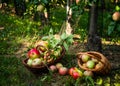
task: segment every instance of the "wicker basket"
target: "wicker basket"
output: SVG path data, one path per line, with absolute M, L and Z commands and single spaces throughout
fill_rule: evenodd
M 102 54 L 98 52 L 92 51 L 88 51 L 90 52 L 79 52 L 77 55 L 78 61 L 78 65 L 80 68 L 84 70 L 88 70 L 98 74 L 104 74 L 102 75 L 108 74 L 111 68 L 111 65 L 107 58 Z M 89 58 L 94 58 L 98 60 L 98 61 L 102 63 L 102 64 L 99 68 L 95 68 L 91 69 L 84 66 L 83 65 L 83 61 L 82 63 L 81 56 L 84 54 L 88 55 L 91 57 Z
M 27 66 L 27 62 L 29 58 L 24 59 L 22 62 L 25 67 L 34 74 L 36 75 L 40 75 L 40 74 L 48 72 L 48 68 L 49 66 L 57 63 L 58 62 L 64 57 L 65 53 L 65 50 L 64 47 L 61 53 L 61 56 L 59 57 L 55 60 L 51 60 L 49 63 L 37 66 L 32 66 L 32 67 L 28 65 Z

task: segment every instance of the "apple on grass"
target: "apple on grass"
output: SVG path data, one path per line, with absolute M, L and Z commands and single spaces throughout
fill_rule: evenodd
M 78 79 L 80 76 L 78 72 L 73 72 L 72 78 L 73 77 L 74 79 Z
M 34 49 L 29 50 L 27 54 L 28 54 L 28 57 L 32 59 L 39 58 L 40 57 L 40 53 L 36 48 L 32 48 Z
M 84 76 L 83 75 L 82 71 L 80 69 L 76 68 L 75 68 L 78 73 L 79 73 L 80 77 Z
M 83 74 L 82 71 L 75 67 L 73 67 L 69 69 L 69 74 L 75 79 L 79 78 L 80 76 L 81 78 Z
M 57 63 L 56 66 L 58 70 L 60 68 L 64 66 L 60 63 Z
M 62 75 L 66 75 L 68 72 L 68 68 L 64 67 L 60 67 L 62 68 L 59 68 L 59 74 Z
M 73 67 L 69 69 L 69 75 L 73 76 L 71 75 L 73 75 L 73 71 L 75 71 L 75 67 Z
M 50 65 L 49 67 L 50 71 L 55 72 L 57 69 L 58 68 L 54 65 Z
M 83 72 L 84 76 L 91 76 L 92 77 L 93 76 L 93 72 L 92 71 L 86 70 L 85 72 L 84 70 L 84 74 Z

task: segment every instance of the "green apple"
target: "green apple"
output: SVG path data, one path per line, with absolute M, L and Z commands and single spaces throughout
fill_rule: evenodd
M 86 64 L 87 67 L 91 69 L 95 67 L 95 62 L 91 60 L 89 60 Z
M 42 63 L 42 59 L 38 58 L 35 58 L 32 62 L 32 66 L 36 66 L 41 64 Z
M 83 54 L 81 58 L 83 62 L 87 62 L 90 58 L 91 57 L 85 54 Z
M 27 62 L 27 63 L 30 67 L 32 64 L 33 59 L 32 61 L 32 59 L 28 59 Z

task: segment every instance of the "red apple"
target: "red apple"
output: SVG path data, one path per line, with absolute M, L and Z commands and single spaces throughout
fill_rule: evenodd
M 75 71 L 75 67 L 71 67 L 73 68 L 70 68 L 68 72 L 70 73 L 68 74 L 72 76 L 73 75 L 73 71 Z
M 80 76 L 78 72 L 73 72 L 72 78 L 73 77 L 74 79 L 78 79 Z
M 58 70 L 60 68 L 64 66 L 60 63 L 57 63 L 56 66 Z
M 34 48 L 30 50 L 29 50 L 27 54 L 28 54 L 28 57 L 32 59 L 39 58 L 40 56 L 40 55 L 39 51 L 35 48 Z
M 80 76 L 81 78 L 83 74 L 82 71 L 75 67 L 73 67 L 69 69 L 69 74 L 75 79 L 79 78 Z
M 83 75 L 82 71 L 80 69 L 76 68 L 75 69 L 79 74 L 80 77 L 84 76 Z
M 116 21 L 120 20 L 120 12 L 114 12 L 112 16 L 112 18 L 115 22 Z
M 52 65 L 49 67 L 52 72 L 55 72 L 57 69 L 55 65 Z
M 66 75 L 68 72 L 68 68 L 64 67 L 60 67 L 62 68 L 59 68 L 59 74 L 62 75 Z

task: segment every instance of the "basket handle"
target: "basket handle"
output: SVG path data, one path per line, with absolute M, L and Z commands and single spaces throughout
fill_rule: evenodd
M 45 46 L 41 45 L 37 45 L 36 48 L 40 53 L 42 50 L 40 50 L 40 47 L 45 49 L 45 51 L 48 50 Z

